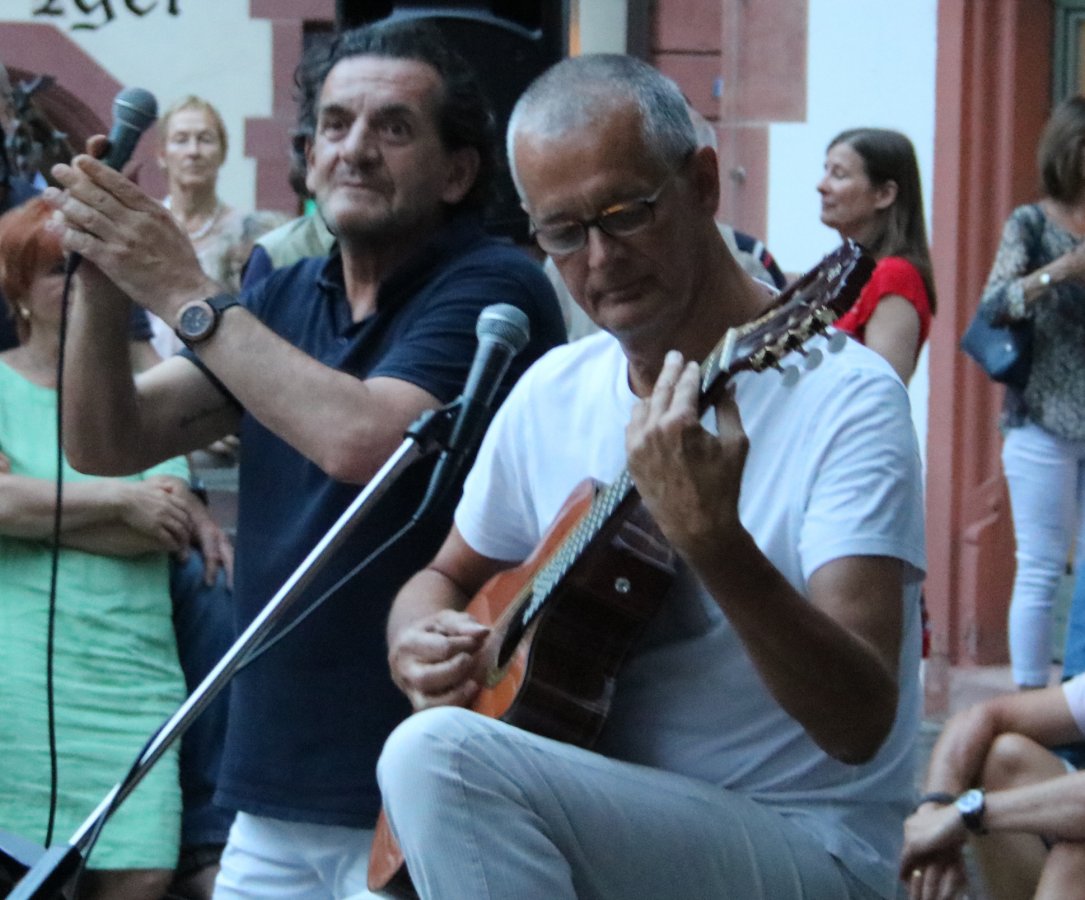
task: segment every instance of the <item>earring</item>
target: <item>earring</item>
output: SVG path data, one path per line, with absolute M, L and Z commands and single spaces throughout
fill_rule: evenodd
M 31 313 L 29 309 L 21 305 L 17 305 L 18 314 L 24 321 L 30 319 Z

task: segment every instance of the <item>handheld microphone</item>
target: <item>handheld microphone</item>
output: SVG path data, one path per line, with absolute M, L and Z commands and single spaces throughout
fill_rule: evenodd
M 509 304 L 495 304 L 485 308 L 479 316 L 475 330 L 479 344 L 462 393 L 459 399 L 460 408 L 446 448 L 434 469 L 426 495 L 419 507 L 416 517 L 436 503 L 455 482 L 465 464 L 476 448 L 492 414 L 492 406 L 503 378 L 512 360 L 526 345 L 531 337 L 528 316 L 520 309 Z
M 114 121 L 108 136 L 110 148 L 102 161 L 111 168 L 119 171 L 129 160 L 141 136 L 157 118 L 157 104 L 154 96 L 146 90 L 134 86 L 122 90 L 114 99 L 112 108 Z
M 114 121 L 108 136 L 110 148 L 101 161 L 114 170 L 120 171 L 130 158 L 141 136 L 157 118 L 157 104 L 154 96 L 142 88 L 130 87 L 119 92 L 114 99 L 112 108 Z M 82 259 L 81 254 L 69 253 L 65 268 L 66 274 L 70 276 L 75 272 Z

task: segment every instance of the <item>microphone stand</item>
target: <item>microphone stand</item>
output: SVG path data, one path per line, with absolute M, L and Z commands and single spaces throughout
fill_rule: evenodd
M 67 845 L 55 845 L 42 853 L 8 895 L 8 900 L 55 900 L 79 866 L 86 851 L 110 815 L 137 786 L 153 766 L 230 681 L 274 625 L 280 620 L 353 529 L 385 494 L 409 465 L 439 449 L 447 450 L 452 429 L 463 402 L 462 397 L 439 409 L 426 411 L 407 429 L 404 441 L 352 502 L 189 697 L 156 733 L 125 779 L 116 784 L 74 834 Z

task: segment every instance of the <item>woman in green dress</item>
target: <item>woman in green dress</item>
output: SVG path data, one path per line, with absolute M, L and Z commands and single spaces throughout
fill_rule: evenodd
M 188 548 L 192 536 L 195 499 L 187 487 L 187 466 L 179 459 L 127 478 L 97 478 L 78 473 L 65 462 L 52 662 L 58 782 L 53 843 L 67 842 L 127 769 L 147 739 L 185 697 L 172 625 L 168 585 L 167 554 Z M 0 286 L 19 333 L 20 346 L 0 354 L 0 798 L 0 828 L 36 844 L 45 843 L 51 792 L 46 665 L 56 468 L 56 381 L 64 262 L 58 240 L 46 228 L 52 210 L 37 199 L 0 217 Z M 176 752 L 167 754 L 107 823 L 88 860 L 81 897 L 131 900 L 162 897 L 177 859 L 180 813 Z

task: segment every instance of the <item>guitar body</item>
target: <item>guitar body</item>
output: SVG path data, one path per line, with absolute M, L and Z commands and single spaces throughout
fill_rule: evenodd
M 490 578 L 465 609 L 492 630 L 480 653 L 479 680 L 484 686 L 470 709 L 544 736 L 585 747 L 592 746 L 606 719 L 621 662 L 663 601 L 674 575 L 674 554 L 635 495 L 629 496 L 627 514 L 614 516 L 546 597 L 542 611 L 521 634 L 524 609 L 534 598 L 533 586 L 540 569 L 588 514 L 600 486 L 587 479 L 573 491 L 539 546 L 524 563 Z M 382 812 L 370 854 L 368 889 L 404 898 L 416 897 L 400 851 Z M 501 650 L 511 639 L 514 648 L 506 661 Z
M 584 747 L 591 747 L 605 722 L 621 661 L 663 600 L 674 574 L 674 553 L 634 495 L 627 516 L 616 516 L 546 597 L 544 610 L 521 636 L 517 631 L 517 613 L 526 596 L 530 601 L 539 566 L 585 517 L 599 485 L 587 480 L 573 492 L 537 550 L 521 566 L 502 572 L 486 583 L 466 609 L 492 631 L 480 655 L 482 688 L 471 708 L 481 714 L 500 719 L 534 733 Z M 500 661 L 500 649 L 512 633 L 516 650 L 505 664 Z

